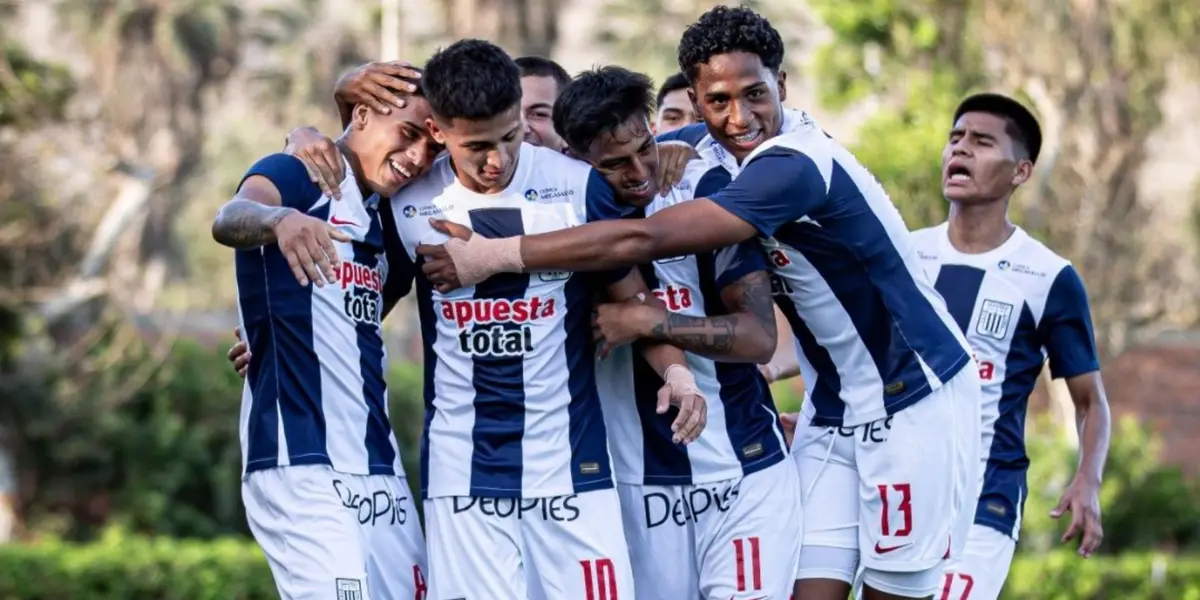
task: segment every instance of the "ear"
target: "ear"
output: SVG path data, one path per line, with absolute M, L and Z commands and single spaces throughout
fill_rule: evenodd
M 426 125 L 432 138 L 440 145 L 445 146 L 446 144 L 446 139 L 442 129 L 433 117 L 428 117 L 426 120 Z
M 786 102 L 787 95 L 786 82 L 786 72 L 781 69 L 777 75 L 777 84 L 780 102 Z
M 371 111 L 370 107 L 365 104 L 356 104 L 352 110 L 351 127 L 357 130 L 361 130 L 364 129 L 370 116 Z
M 1014 188 L 1023 184 L 1029 180 L 1032 174 L 1033 164 L 1029 159 L 1022 159 L 1017 162 L 1016 167 L 1013 172 L 1013 176 L 1011 181 Z

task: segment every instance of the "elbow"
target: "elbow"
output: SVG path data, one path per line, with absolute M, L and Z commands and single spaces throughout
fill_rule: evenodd
M 774 356 L 776 348 L 776 342 L 773 335 L 760 335 L 753 338 L 751 345 L 747 349 L 749 360 L 757 364 L 764 365 L 770 363 Z

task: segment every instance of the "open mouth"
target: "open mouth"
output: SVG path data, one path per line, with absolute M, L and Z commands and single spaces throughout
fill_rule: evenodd
M 406 180 L 413 177 L 413 170 L 397 161 L 396 159 L 389 159 L 388 164 L 393 173 Z
M 636 195 L 640 195 L 650 192 L 651 184 L 649 180 L 648 180 L 634 186 L 626 186 L 625 189 L 629 194 Z
M 753 130 L 743 134 L 730 136 L 731 141 L 740 146 L 748 146 L 757 142 L 761 136 L 761 130 Z
M 967 167 L 959 163 L 952 163 L 947 166 L 946 173 L 946 182 L 968 182 L 971 178 L 971 172 Z

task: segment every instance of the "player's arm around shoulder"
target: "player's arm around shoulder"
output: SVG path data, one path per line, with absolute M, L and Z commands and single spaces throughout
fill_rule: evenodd
M 307 285 L 310 280 L 322 286 L 324 281 L 334 282 L 333 265 L 337 263 L 337 255 L 331 240 L 348 241 L 348 237 L 323 220 L 304 214 L 322 195 L 299 160 L 286 154 L 274 154 L 261 159 L 247 172 L 234 197 L 219 210 L 212 225 L 212 236 L 218 243 L 236 249 L 250 249 L 277 242 L 301 285 Z
M 671 405 L 679 408 L 679 413 L 672 424 L 673 438 L 676 443 L 689 443 L 697 438 L 706 425 L 707 419 L 706 401 L 700 394 L 693 375 L 687 365 L 686 356 L 680 348 L 664 343 L 643 344 L 639 349 L 643 357 L 662 378 L 665 385 L 659 390 L 657 412 L 663 415 Z M 609 285 L 608 292 L 611 300 L 620 304 L 656 306 L 665 310 L 661 303 L 650 291 L 638 269 L 631 269 L 625 277 Z M 605 343 L 604 355 L 614 346 Z

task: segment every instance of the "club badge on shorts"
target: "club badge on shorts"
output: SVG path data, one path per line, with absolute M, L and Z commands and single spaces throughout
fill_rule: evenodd
M 337 594 L 337 600 L 363 600 L 362 584 L 360 580 L 352 579 L 337 578 L 335 582 Z

